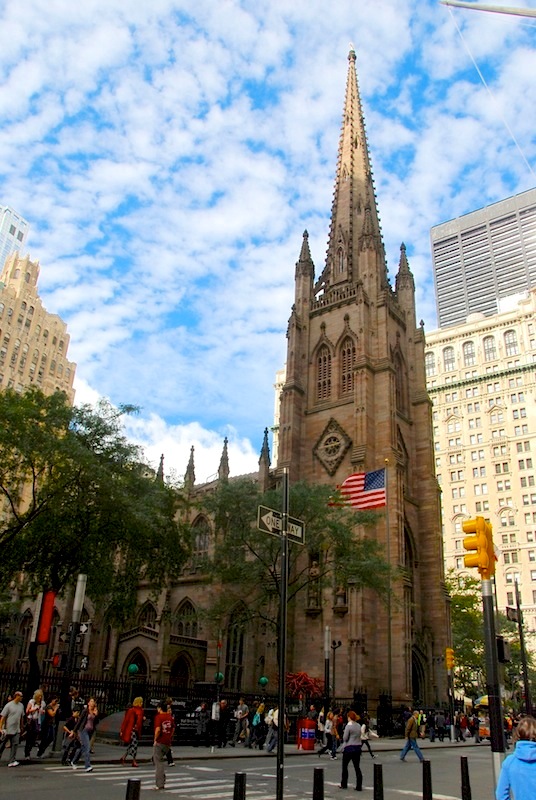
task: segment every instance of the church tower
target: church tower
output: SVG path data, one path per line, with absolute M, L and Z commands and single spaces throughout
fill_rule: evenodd
M 334 586 L 325 592 L 319 614 L 296 608 L 288 669 L 306 669 L 311 674 L 322 674 L 324 631 L 329 626 L 331 638 L 342 643 L 336 654 L 335 674 L 336 694 L 347 697 L 354 692 L 366 692 L 371 710 L 378 699 L 391 697 L 393 704 L 417 702 L 429 705 L 447 701 L 444 653 L 450 635 L 448 605 L 444 582 L 439 493 L 434 471 L 431 407 L 425 384 L 423 326 L 416 324 L 414 281 L 403 244 L 394 289 L 389 283 L 356 71 L 356 54 L 352 48 L 350 54 L 327 253 L 325 267 L 317 280 L 306 231 L 295 271 L 295 298 L 289 321 L 286 375 L 281 398 L 277 470 L 287 466 L 291 482 L 301 480 L 338 486 L 352 473 L 386 469 L 387 507 L 379 511 L 376 526 L 356 534 L 376 537 L 396 573 L 391 601 L 386 604 L 368 590 Z M 308 661 L 305 666 L 298 654 L 307 653 Z

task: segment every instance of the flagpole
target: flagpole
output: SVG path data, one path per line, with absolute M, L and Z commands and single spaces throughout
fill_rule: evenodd
M 385 459 L 385 494 L 386 516 L 386 555 L 389 568 L 388 579 L 387 614 L 388 614 L 387 635 L 388 663 L 388 692 L 390 699 L 392 705 L 392 637 L 391 614 L 391 564 L 390 541 L 390 535 L 388 491 L 388 474 L 389 459 Z

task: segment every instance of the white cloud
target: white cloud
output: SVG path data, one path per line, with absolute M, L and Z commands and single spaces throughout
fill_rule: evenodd
M 77 397 L 94 392 L 143 406 L 134 432 L 147 446 L 156 465 L 161 452 L 177 452 L 175 469 L 182 474 L 193 442 L 206 475 L 216 472 L 226 432 L 239 469 L 256 469 L 263 431 L 273 414 L 273 377 L 285 358 L 285 332 L 294 290 L 294 267 L 306 227 L 317 272 L 323 269 L 350 40 L 354 45 L 391 279 L 396 272 L 400 242 L 405 241 L 417 286 L 417 317 L 435 327 L 429 236 L 430 226 L 534 185 L 534 175 L 523 160 L 504 125 L 504 117 L 530 164 L 534 164 L 536 142 L 530 110 L 536 102 L 534 28 L 512 18 L 446 9 L 433 0 L 341 0 L 328 7 L 323 0 L 223 0 L 151 1 L 88 0 L 77 5 L 67 0 L 26 0 L 25 14 L 31 25 L 21 25 L 19 5 L 8 0 L 0 33 L 0 133 L 2 201 L 31 220 L 30 252 L 41 264 L 40 288 L 46 307 L 64 317 L 71 335 L 70 358 L 78 363 Z M 483 87 L 471 58 L 483 72 L 492 96 Z

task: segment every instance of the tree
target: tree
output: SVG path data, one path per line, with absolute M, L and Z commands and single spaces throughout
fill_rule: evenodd
M 144 464 L 141 451 L 125 439 L 121 425 L 122 415 L 136 411 L 131 407 L 114 408 L 104 400 L 94 409 L 88 405 L 72 409 L 61 392 L 49 397 L 33 389 L 23 394 L 7 391 L 0 394 L 0 492 L 4 499 L 0 520 L 0 543 L 2 547 L 0 582 L 5 585 L 22 572 L 29 591 L 36 592 L 45 587 L 60 592 L 81 572 L 88 575 L 88 592 L 93 599 L 104 601 L 110 616 L 118 621 L 127 619 L 135 608 L 137 590 L 141 581 L 147 581 L 157 592 L 168 579 L 177 575 L 187 556 L 187 531 L 175 518 L 179 500 L 177 492 L 156 478 Z
M 485 650 L 482 603 L 479 579 L 460 575 L 451 569 L 446 576 L 446 586 L 451 598 L 451 612 L 452 644 L 455 654 L 454 686 L 456 690 L 461 690 L 469 697 L 485 694 L 486 677 L 485 664 Z
M 299 482 L 290 487 L 290 515 L 305 522 L 305 554 L 302 545 L 289 541 L 289 569 L 288 602 L 292 603 L 301 594 L 304 607 L 320 606 L 323 586 L 346 587 L 350 583 L 359 588 L 371 588 L 386 598 L 392 574 L 378 543 L 363 534 L 363 527 L 377 521 L 377 514 L 370 512 L 360 512 L 330 505 L 333 491 L 329 486 Z M 256 619 L 265 622 L 275 630 L 278 624 L 280 581 L 280 538 L 258 531 L 256 525 L 258 505 L 281 509 L 281 494 L 276 490 L 261 494 L 256 484 L 247 478 L 220 483 L 214 493 L 203 498 L 201 507 L 215 520 L 216 540 L 214 555 L 206 561 L 205 568 L 212 579 L 226 586 L 210 609 L 210 615 L 219 620 L 246 597 L 245 621 Z

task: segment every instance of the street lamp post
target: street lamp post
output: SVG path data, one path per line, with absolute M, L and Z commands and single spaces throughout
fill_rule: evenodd
M 336 678 L 336 670 L 335 665 L 336 667 L 335 656 L 336 650 L 341 647 L 342 643 L 341 640 L 333 640 L 331 644 L 331 649 L 333 652 L 332 685 L 333 697 L 335 700 L 336 692 L 335 688 Z

